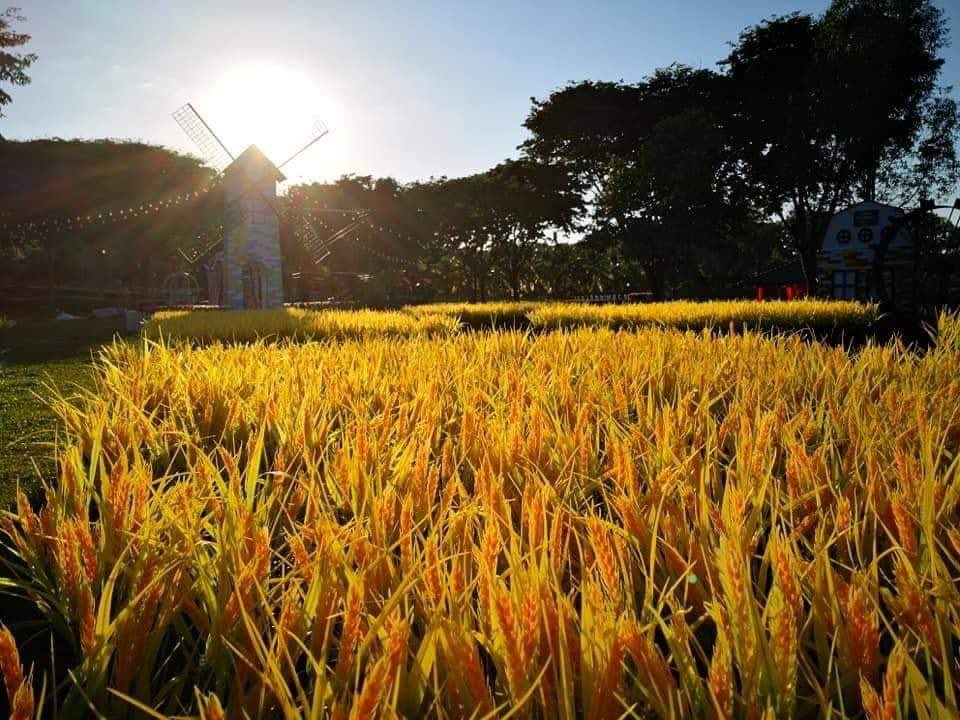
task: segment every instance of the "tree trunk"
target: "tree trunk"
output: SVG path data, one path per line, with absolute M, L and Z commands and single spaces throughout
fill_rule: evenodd
M 817 234 L 818 230 L 812 227 L 808 216 L 804 213 L 800 213 L 795 210 L 792 222 L 786 223 L 790 239 L 799 257 L 804 278 L 810 295 L 815 295 L 817 288 L 817 255 L 820 248 L 821 239 Z
M 664 299 L 664 279 L 661 266 L 660 268 L 658 263 L 652 262 L 645 265 L 644 267 L 650 287 L 650 291 L 654 300 L 660 301 Z
M 653 299 L 659 301 L 664 299 L 665 284 L 664 271 L 664 262 L 658 258 L 658 249 L 656 241 L 651 238 L 648 241 L 648 260 L 645 270 L 647 274 Z
M 803 273 L 808 289 L 808 293 L 812 296 L 816 294 L 817 286 L 817 264 L 818 244 L 812 244 L 806 243 L 797 247 L 800 258 Z

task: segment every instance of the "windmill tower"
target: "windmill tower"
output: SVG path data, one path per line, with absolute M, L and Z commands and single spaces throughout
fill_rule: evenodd
M 322 124 L 315 125 L 310 140 L 278 167 L 254 144 L 235 158 L 189 102 L 174 113 L 173 117 L 198 148 L 203 159 L 223 176 L 225 233 L 222 251 L 215 257 L 208 271 L 209 302 L 234 309 L 276 307 L 283 305 L 283 280 L 279 233 L 280 223 L 277 184 L 286 179 L 281 169 L 329 132 Z

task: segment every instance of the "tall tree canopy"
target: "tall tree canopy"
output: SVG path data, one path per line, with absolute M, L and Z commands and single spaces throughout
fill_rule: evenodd
M 822 17 L 798 14 L 775 18 L 746 29 L 722 64 L 728 75 L 725 116 L 728 128 L 730 165 L 761 211 L 781 218 L 810 283 L 814 285 L 816 256 L 829 216 L 852 200 L 882 198 L 910 204 L 925 195 L 949 191 L 960 177 L 955 149 L 958 121 L 956 104 L 937 85 L 947 33 L 941 12 L 926 0 L 835 0 Z
M 521 148 L 527 155 L 565 168 L 585 183 L 592 231 L 620 242 L 625 253 L 641 263 L 652 292 L 661 297 L 667 287 L 688 294 L 693 286 L 713 285 L 743 272 L 740 262 L 722 262 L 757 237 L 768 237 L 767 221 L 779 219 L 786 240 L 801 260 L 811 287 L 815 281 L 815 260 L 828 218 L 840 207 L 858 199 L 879 199 L 909 205 L 924 197 L 950 192 L 960 177 L 955 147 L 960 123 L 956 104 L 938 84 L 946 31 L 942 13 L 927 0 L 835 0 L 822 16 L 796 14 L 767 20 L 744 30 L 717 72 L 672 65 L 635 84 L 587 81 L 572 84 L 534 103 L 525 125 L 531 135 Z M 779 240 L 766 254 L 779 252 Z
M 434 224 L 430 246 L 431 259 L 444 265 L 451 274 L 460 275 L 461 285 L 468 287 L 471 296 L 480 300 L 486 299 L 492 283 L 502 284 L 513 298 L 518 298 L 533 287 L 537 281 L 535 263 L 548 231 L 571 230 L 582 206 L 582 192 L 577 179 L 562 167 L 522 159 L 505 161 L 487 172 L 452 180 L 442 179 L 416 187 L 427 216 Z
M 750 216 L 740 197 L 724 182 L 726 136 L 722 100 L 726 79 L 711 71 L 675 66 L 659 70 L 638 84 L 584 82 L 569 85 L 542 101 L 535 101 L 525 125 L 532 135 L 522 148 L 526 154 L 566 169 L 586 185 L 591 225 L 596 237 L 604 236 L 622 244 L 625 255 L 639 263 L 656 298 L 665 296 L 668 282 L 675 291 L 696 279 L 702 285 L 706 275 L 717 274 L 717 260 L 729 254 L 731 241 Z
M 0 83 L 6 83 L 18 86 L 22 86 L 31 82 L 26 70 L 37 60 L 36 54 L 30 53 L 16 52 L 15 50 L 27 44 L 30 39 L 29 35 L 15 30 L 13 25 L 26 21 L 20 14 L 19 8 L 9 6 L 0 16 Z M 12 97 L 0 86 L 0 117 L 4 117 L 3 107 L 11 102 Z
M 582 205 L 579 182 L 559 166 L 540 163 L 523 159 L 504 161 L 483 176 L 486 191 L 482 200 L 486 224 L 493 232 L 493 245 L 492 250 L 494 265 L 501 271 L 513 299 L 518 299 L 534 277 L 534 262 L 538 245 L 542 243 L 549 230 L 571 230 Z
M 0 141 L 0 256 L 19 261 L 13 269 L 18 274 L 53 286 L 69 284 L 115 288 L 118 284 L 155 287 L 178 266 L 179 249 L 190 250 L 207 242 L 206 236 L 218 233 L 224 217 L 219 184 L 212 184 L 214 173 L 197 160 L 163 148 L 139 143 L 110 141 L 53 140 Z
M 521 156 L 474 175 L 402 184 L 392 179 L 351 174 L 334 182 L 295 186 L 281 200 L 281 241 L 287 273 L 358 280 L 353 297 L 393 303 L 400 296 L 485 297 L 620 292 L 645 284 L 656 297 L 683 296 L 708 297 L 729 291 L 731 285 L 781 260 L 799 257 L 812 289 L 817 253 L 830 215 L 855 200 L 875 199 L 909 207 L 954 190 L 960 177 L 956 145 L 960 131 L 960 113 L 948 90 L 939 86 L 947 33 L 943 14 L 928 0 L 834 0 L 824 13 L 778 16 L 744 29 L 716 70 L 669 65 L 636 82 L 575 81 L 542 99 L 532 99 Z M 0 252 L 19 260 L 18 269 L 45 276 L 51 284 L 78 277 L 95 282 L 123 277 L 147 287 L 178 264 L 178 249 L 210 249 L 210 234 L 222 233 L 222 204 L 214 189 L 203 202 L 155 216 L 66 228 L 40 220 L 106 214 L 208 185 L 213 173 L 189 158 L 137 143 L 48 141 L 0 144 Z M 25 84 L 34 55 L 16 51 L 29 39 L 13 27 L 23 19 L 13 8 L 0 15 L 0 83 Z M 933 224 L 930 259 L 956 258 L 956 236 Z M 363 223 L 338 236 L 357 216 L 330 210 L 369 211 Z M 0 89 L 0 108 L 11 99 Z
M 418 201 L 409 188 L 388 177 L 347 175 L 331 183 L 312 183 L 291 187 L 282 201 L 284 221 L 281 227 L 281 242 L 286 270 L 323 284 L 325 296 L 336 296 L 348 290 L 354 299 L 367 301 L 374 304 L 396 301 L 398 297 L 414 297 L 426 274 L 420 262 L 427 229 Z M 356 211 L 363 211 L 368 214 L 358 224 Z M 330 277 L 331 273 L 339 273 L 339 280 Z

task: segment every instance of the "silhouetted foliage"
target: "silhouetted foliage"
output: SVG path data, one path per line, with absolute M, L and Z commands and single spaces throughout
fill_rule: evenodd
M 7 83 L 18 86 L 22 86 L 31 82 L 26 70 L 36 61 L 37 57 L 34 53 L 15 52 L 15 49 L 26 45 L 31 39 L 29 35 L 18 31 L 14 29 L 14 24 L 23 22 L 27 19 L 20 15 L 20 10 L 16 7 L 10 7 L 0 14 L 0 83 Z M 12 97 L 0 86 L 0 117 L 3 117 L 3 107 L 11 102 Z
M 207 235 L 216 235 L 222 220 L 222 197 L 217 184 L 211 184 L 214 173 L 195 159 L 158 147 L 140 143 L 51 139 L 22 142 L 0 141 L 0 252 L 12 268 L 8 276 L 26 284 L 46 284 L 50 289 L 69 284 L 107 289 L 159 286 L 165 275 L 182 265 L 179 250 L 189 251 L 204 243 Z
M 350 174 L 333 182 L 297 185 L 280 198 L 281 238 L 288 299 L 349 298 L 374 304 L 441 299 L 555 297 L 645 289 L 657 297 L 710 297 L 734 292 L 744 279 L 775 265 L 799 259 L 812 288 L 816 256 L 830 215 L 857 199 L 875 199 L 909 207 L 952 191 L 960 177 L 957 149 L 960 114 L 947 89 L 938 87 L 946 29 L 942 13 L 927 0 L 835 0 L 822 15 L 796 14 L 770 18 L 744 30 L 715 70 L 672 65 L 635 82 L 575 81 L 532 103 L 520 156 L 479 174 L 403 184 L 393 179 Z M 222 198 L 212 173 L 193 159 L 137 142 L 44 140 L 24 143 L 0 142 L 0 253 L 11 266 L 10 276 L 55 288 L 66 283 L 155 289 L 175 269 L 199 270 L 223 234 Z M 929 287 L 949 287 L 956 263 L 956 234 L 932 218 L 918 229 Z M 0 16 L 0 79 L 22 84 L 33 56 L 3 51 L 28 40 L 11 29 L 18 13 L 12 9 Z M 132 214 L 118 211 L 153 203 L 164 209 Z M 169 198 L 202 190 L 193 201 L 170 205 Z
M 759 253 L 769 261 L 782 254 L 784 240 L 800 259 L 812 288 L 816 256 L 830 215 L 856 199 L 878 199 L 905 205 L 953 190 L 960 176 L 955 146 L 960 125 L 956 104 L 938 84 L 946 33 L 942 12 L 925 0 L 836 0 L 822 16 L 796 14 L 769 19 L 744 30 L 717 72 L 672 65 L 635 84 L 587 81 L 571 84 L 534 103 L 524 125 L 532 135 L 521 147 L 526 155 L 564 167 L 587 185 L 587 224 L 597 233 L 621 243 L 624 255 L 641 264 L 649 288 L 658 297 L 673 293 L 692 295 L 705 288 L 713 292 L 744 270 L 738 254 L 769 232 L 761 228 L 776 218 L 784 230 Z
M 287 272 L 326 281 L 329 295 L 336 296 L 345 290 L 355 299 L 377 304 L 398 301 L 403 298 L 415 296 L 428 274 L 419 263 L 426 230 L 421 211 L 409 190 L 392 178 L 349 175 L 330 183 L 311 183 L 291 187 L 283 201 L 285 222 L 281 227 L 281 245 Z M 368 215 L 350 231 L 339 235 L 358 218 L 354 211 L 369 211 Z M 313 241 L 304 242 L 304 232 L 316 233 Z M 330 279 L 331 273 L 336 273 L 339 280 Z M 307 220 L 310 230 L 303 226 L 303 219 Z
M 579 83 L 568 86 L 535 104 L 525 124 L 533 135 L 522 147 L 527 154 L 563 167 L 589 185 L 589 222 L 595 231 L 622 244 L 624 256 L 635 260 L 643 269 L 649 288 L 657 298 L 669 292 L 695 292 L 706 285 L 716 292 L 726 281 L 722 260 L 755 221 L 744 199 L 724 179 L 727 138 L 721 113 L 725 79 L 712 71 L 676 66 L 660 70 L 637 84 Z M 591 95 L 604 113 L 588 111 Z
M 762 212 L 781 218 L 811 286 L 815 285 L 815 256 L 831 214 L 856 199 L 885 198 L 907 204 L 930 194 L 950 191 L 960 177 L 955 149 L 958 123 L 956 105 L 935 85 L 943 61 L 938 54 L 947 38 L 941 12 L 925 0 L 835 0 L 822 18 L 798 14 L 775 18 L 746 29 L 723 64 L 728 77 L 730 161 L 745 189 Z
M 927 213 L 918 213 L 910 220 L 910 230 L 918 242 L 920 276 L 916 284 L 919 295 L 918 300 L 923 307 L 941 304 L 946 300 L 956 303 L 960 298 L 951 297 L 960 274 L 960 229 L 940 216 Z

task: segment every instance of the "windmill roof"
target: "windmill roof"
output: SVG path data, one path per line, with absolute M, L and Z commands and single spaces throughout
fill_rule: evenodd
M 284 174 L 274 164 L 256 145 L 251 145 L 246 149 L 230 165 L 225 172 L 235 165 L 254 163 L 268 167 L 275 179 L 279 182 L 283 182 L 286 178 Z
M 841 210 L 841 212 L 864 206 L 876 207 L 881 208 L 885 208 L 901 212 L 904 210 L 900 207 L 874 201 L 864 200 L 855 203 Z

